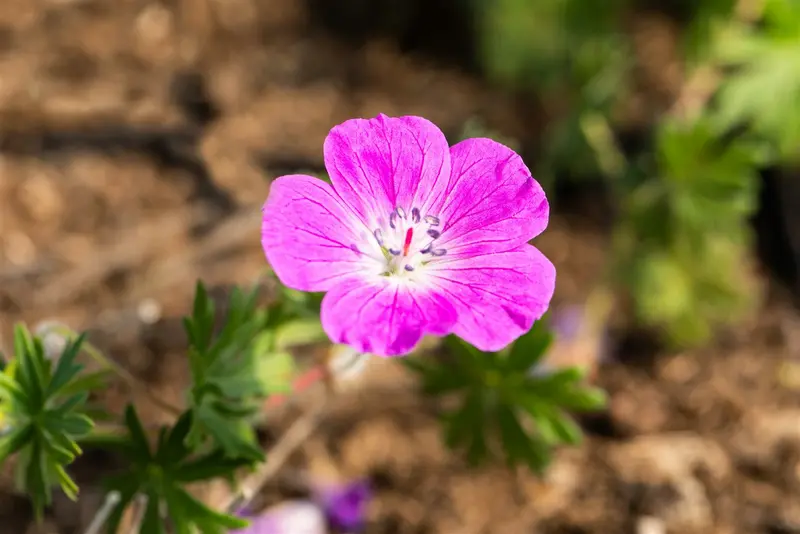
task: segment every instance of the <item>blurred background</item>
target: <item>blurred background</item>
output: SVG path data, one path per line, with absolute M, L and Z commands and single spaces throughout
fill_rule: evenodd
M 589 436 L 583 446 L 559 451 L 545 477 L 490 466 L 471 470 L 441 443 L 439 423 L 390 363 L 374 362 L 363 381 L 371 389 L 394 388 L 370 403 L 369 390 L 343 393 L 327 421 L 294 460 L 305 469 L 373 480 L 375 490 L 369 511 L 369 533 L 719 533 L 786 534 L 800 532 L 800 327 L 795 302 L 800 295 L 800 3 L 792 0 L 5 0 L 0 3 L 0 348 L 8 349 L 13 321 L 60 320 L 79 330 L 163 397 L 176 399 L 186 381 L 185 340 L 178 318 L 188 311 L 197 277 L 216 290 L 257 280 L 266 268 L 258 237 L 260 209 L 272 179 L 286 173 L 324 174 L 321 143 L 332 126 L 352 117 L 419 114 L 438 124 L 453 143 L 464 137 L 489 136 L 516 148 L 547 192 L 554 210 L 549 229 L 535 242 L 559 268 L 554 310 L 564 320 L 549 363 L 586 365 L 611 397 L 607 412 L 582 420 Z M 0 487 L 0 522 L 4 533 L 24 533 L 31 513 L 5 480 Z M 89 512 L 62 504 L 53 511 L 49 532 L 79 532 Z M 102 458 L 75 468 L 88 503 Z M 113 412 L 136 394 L 112 387 L 105 400 Z M 292 493 L 279 478 L 263 498 L 274 501 Z M 141 416 L 157 424 L 165 415 L 143 404 Z

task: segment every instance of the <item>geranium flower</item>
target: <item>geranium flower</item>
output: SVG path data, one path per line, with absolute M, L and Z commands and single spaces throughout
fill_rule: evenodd
M 519 156 L 506 146 L 485 138 L 468 139 L 450 147 L 441 131 L 426 119 L 412 116 L 393 118 L 381 115 L 371 120 L 353 119 L 333 128 L 324 142 L 324 159 L 332 185 L 306 175 L 283 176 L 274 181 L 263 209 L 262 244 L 268 261 L 283 285 L 302 291 L 326 292 L 321 309 L 322 327 L 333 342 L 347 344 L 357 350 L 387 356 L 411 353 L 423 335 L 456 335 L 483 351 L 498 351 L 526 332 L 547 309 L 554 290 L 556 272 L 551 262 L 527 242 L 546 228 L 550 209 L 544 193 Z

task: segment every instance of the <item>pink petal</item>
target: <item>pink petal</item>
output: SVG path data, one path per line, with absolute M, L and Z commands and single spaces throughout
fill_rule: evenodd
M 551 262 L 533 246 L 525 244 L 513 250 L 499 253 L 459 259 L 439 265 L 431 273 L 432 282 L 437 286 L 437 292 L 455 307 L 458 318 L 451 332 L 481 350 L 493 352 L 501 350 L 531 328 L 534 322 L 546 312 L 555 289 L 556 271 Z
M 456 318 L 453 306 L 444 298 L 418 286 L 396 282 L 388 278 L 353 280 L 338 285 L 325 295 L 322 304 L 321 317 L 323 328 L 333 342 L 350 345 L 357 350 L 383 356 L 405 355 L 413 350 L 424 334 L 445 335 L 449 332 Z
M 269 263 L 282 283 L 291 288 L 304 291 L 326 291 L 345 276 L 355 273 L 365 263 L 355 246 L 367 239 L 368 231 L 355 217 L 342 202 L 329 184 L 313 177 L 301 175 L 282 176 L 271 183 L 269 195 L 263 207 L 262 230 L 262 245 Z
M 452 171 L 445 202 L 440 214 L 444 227 L 440 245 L 448 250 L 448 255 L 476 255 L 513 249 L 528 241 L 543 231 L 547 225 L 549 216 L 549 205 L 542 188 L 533 178 L 520 157 L 508 147 L 489 139 L 473 138 L 461 142 L 451 147 Z
M 424 118 L 411 116 L 391 118 L 381 114 L 373 119 L 357 119 L 349 120 L 333 128 L 324 142 L 324 161 L 337 194 L 367 223 L 372 225 L 380 219 L 386 220 L 393 209 L 398 206 L 406 210 L 417 207 L 425 213 L 428 204 L 445 191 L 450 175 L 450 151 L 444 135 L 434 124 Z

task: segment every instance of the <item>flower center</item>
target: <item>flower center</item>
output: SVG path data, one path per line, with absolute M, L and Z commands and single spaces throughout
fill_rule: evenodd
M 414 207 L 408 213 L 403 207 L 398 207 L 389 214 L 387 221 L 378 221 L 379 227 L 373 231 L 373 236 L 381 254 L 378 258 L 381 262 L 384 276 L 408 276 L 437 258 L 447 255 L 446 249 L 437 246 L 437 240 L 442 235 L 438 229 L 441 223 L 439 217 L 429 214 L 423 215 L 418 208 Z

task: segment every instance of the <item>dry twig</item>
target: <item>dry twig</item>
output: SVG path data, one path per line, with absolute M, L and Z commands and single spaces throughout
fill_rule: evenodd
M 276 475 L 291 456 L 305 442 L 318 426 L 327 400 L 322 398 L 314 407 L 304 414 L 296 421 L 291 426 L 281 437 L 277 444 L 268 453 L 268 460 L 263 464 L 251 475 L 240 484 L 239 491 L 228 499 L 227 502 L 221 503 L 217 508 L 233 513 L 248 505 L 256 494 Z

